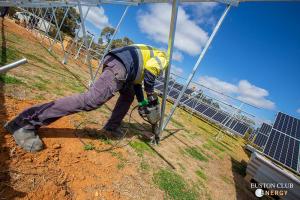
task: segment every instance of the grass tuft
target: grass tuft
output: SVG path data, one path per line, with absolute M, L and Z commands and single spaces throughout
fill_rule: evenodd
M 32 84 L 32 88 L 33 87 L 39 90 L 45 91 L 47 88 L 46 84 L 41 82 L 36 82 Z
M 91 150 L 95 150 L 95 146 L 92 144 L 85 144 L 84 146 L 84 150 L 87 151 Z
M 200 169 L 196 171 L 197 176 L 198 176 L 203 179 L 206 180 L 207 180 L 207 176 L 205 174 L 203 170 Z
M 186 148 L 185 151 L 192 157 L 198 160 L 206 162 L 208 161 L 208 157 L 207 159 L 197 148 L 193 147 L 189 148 Z
M 140 164 L 140 169 L 141 167 L 142 171 L 149 171 L 150 169 L 150 165 L 144 160 L 142 160 Z
M 210 140 L 207 140 L 209 141 L 205 144 L 203 146 L 208 149 L 212 149 L 212 148 L 216 149 L 221 152 L 225 152 L 225 149 L 218 143 L 214 141 Z
M 4 83 L 5 84 L 19 84 L 23 83 L 22 81 L 12 76 L 11 76 L 4 74 L 0 74 L 0 82 Z
M 182 177 L 171 171 L 162 169 L 160 170 L 154 174 L 154 178 L 153 179 L 155 184 L 159 186 L 159 188 L 165 191 L 170 199 L 177 200 L 194 200 L 198 199 L 198 195 L 196 191 L 195 190 L 190 188 Z
M 144 152 L 152 152 L 152 150 L 146 143 L 138 141 L 132 141 L 131 143 L 130 141 L 130 146 L 137 152 L 139 156 L 143 156 Z
M 123 162 L 119 162 L 117 166 L 117 170 L 118 168 L 119 170 L 124 168 L 125 167 L 125 163 Z

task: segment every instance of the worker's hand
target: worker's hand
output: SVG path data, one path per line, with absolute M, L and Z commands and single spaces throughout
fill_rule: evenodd
M 145 99 L 137 104 L 139 105 L 138 111 L 141 117 L 146 117 L 147 114 L 149 114 L 149 110 L 148 112 L 147 107 L 149 103 L 147 99 Z
M 156 93 L 149 93 L 147 94 L 149 107 L 150 106 L 155 106 L 159 105 L 159 100 Z
M 138 103 L 139 107 L 144 107 L 148 105 L 149 103 L 147 99 L 144 99 L 144 100 Z
M 138 111 L 140 116 L 142 117 L 146 117 L 147 115 L 148 113 L 149 115 L 149 112 L 147 108 L 147 106 L 139 106 Z

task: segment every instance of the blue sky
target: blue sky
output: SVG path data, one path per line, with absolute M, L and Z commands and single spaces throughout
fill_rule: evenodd
M 299 90 L 300 80 L 300 27 L 299 23 L 300 15 L 300 3 L 242 3 L 237 7 L 233 7 L 228 14 L 221 28 L 215 38 L 193 80 L 261 108 L 257 109 L 246 105 L 244 109 L 262 119 L 273 122 L 276 112 L 280 110 L 293 116 L 300 117 L 300 94 Z M 206 42 L 214 26 L 224 10 L 224 5 L 213 3 L 203 3 L 194 5 L 186 4 L 180 5 L 175 44 L 175 59 L 172 67 L 174 73 L 187 77 Z M 137 43 L 144 43 L 167 49 L 167 36 L 169 28 L 170 5 L 164 4 L 149 4 L 136 7 L 131 7 L 122 25 L 117 37 L 127 36 Z M 105 25 L 116 26 L 125 8 L 119 5 L 104 5 L 104 7 L 92 9 L 88 17 L 87 28 L 97 36 Z M 238 101 L 230 102 L 239 105 Z

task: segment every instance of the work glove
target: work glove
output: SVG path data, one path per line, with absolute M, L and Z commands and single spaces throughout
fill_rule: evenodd
M 138 109 L 139 115 L 142 117 L 146 117 L 149 112 L 147 108 L 147 107 L 149 103 L 147 99 L 142 100 L 144 101 L 138 103 L 138 107 L 139 105 Z

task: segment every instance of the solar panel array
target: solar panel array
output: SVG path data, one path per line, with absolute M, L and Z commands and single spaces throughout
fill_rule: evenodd
M 261 127 L 258 130 L 255 140 L 254 139 L 254 144 L 255 144 L 261 148 L 264 148 L 265 145 L 270 135 L 270 134 L 272 127 L 271 125 L 264 123 L 263 123 Z
M 255 129 L 257 130 L 253 130 L 250 135 L 248 139 L 251 143 L 252 142 L 257 134 L 259 130 L 260 129 Z
M 195 93 L 193 90 L 188 88 L 185 92 L 183 96 L 180 101 L 180 105 L 190 110 L 199 115 L 204 117 L 229 129 L 236 134 L 244 136 L 248 129 L 249 129 L 249 125 L 240 120 L 236 119 L 232 119 L 232 116 L 228 113 L 217 108 L 209 104 L 204 102 L 201 97 L 202 96 L 201 92 L 200 94 Z M 174 101 L 178 98 L 179 94 L 183 87 L 183 86 L 175 81 L 176 80 L 170 79 L 168 86 L 168 99 Z M 163 92 L 163 78 L 158 78 L 155 88 L 161 95 Z
M 283 165 L 296 171 L 300 173 L 299 166 L 299 152 L 300 144 L 299 146 L 300 140 L 300 120 L 286 114 L 279 112 L 277 115 L 276 119 L 269 138 L 266 145 L 264 149 L 264 154 L 283 164 Z

